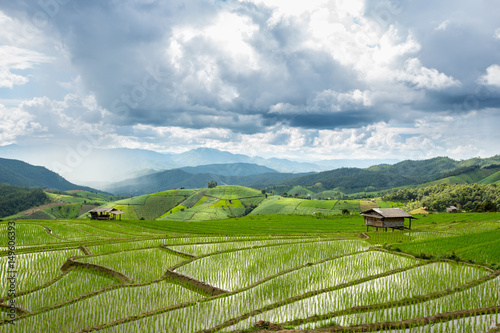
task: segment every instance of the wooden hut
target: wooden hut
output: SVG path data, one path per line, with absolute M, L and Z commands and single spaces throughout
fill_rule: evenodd
M 460 210 L 455 206 L 449 206 L 451 207 L 447 207 L 446 209 L 448 213 L 456 213 Z
M 361 213 L 365 220 L 365 224 L 368 230 L 370 226 L 378 229 L 383 228 L 386 232 L 389 227 L 394 231 L 394 229 L 402 229 L 406 228 L 411 229 L 411 220 L 416 218 L 410 214 L 398 208 L 380 209 L 382 208 L 374 208 L 368 210 Z M 409 220 L 409 227 L 405 227 L 404 221 L 407 217 Z
M 116 220 L 117 215 L 121 220 L 121 215 L 125 213 L 124 212 L 116 209 L 114 208 L 96 208 L 90 211 L 91 219 L 94 220 Z

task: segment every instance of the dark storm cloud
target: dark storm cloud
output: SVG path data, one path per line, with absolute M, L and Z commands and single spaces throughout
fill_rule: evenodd
M 314 39 L 308 25 L 315 22 L 306 15 L 295 18 L 270 21 L 274 11 L 265 5 L 233 1 L 145 1 L 51 0 L 41 1 L 42 6 L 26 0 L 7 3 L 1 6 L 6 12 L 32 20 L 41 12 L 46 14 L 46 26 L 42 27 L 52 38 L 60 40 L 87 89 L 94 93 L 100 105 L 111 112 L 108 121 L 123 126 L 142 124 L 193 128 L 218 127 L 249 134 L 267 131 L 265 127 L 279 124 L 310 129 L 346 128 L 359 127 L 382 121 L 406 119 L 400 110 L 412 105 L 414 112 L 457 112 L 473 95 L 479 100 L 470 105 L 475 109 L 499 107 L 498 91 L 477 98 L 478 79 L 491 65 L 499 62 L 500 42 L 492 37 L 498 23 L 490 2 L 442 1 L 435 3 L 384 1 L 366 1 L 365 14 L 371 30 L 381 38 L 393 25 L 397 30 L 398 38 L 394 37 L 393 44 L 402 43 L 410 34 L 420 46 L 417 51 L 399 54 L 385 69 L 388 74 L 374 81 L 365 80 L 363 69 L 356 68 L 357 64 L 345 64 L 331 55 L 349 41 L 332 39 L 306 47 Z M 423 68 L 434 70 L 450 79 L 448 85 L 406 71 L 405 62 L 416 57 Z M 221 20 L 229 20 L 232 16 L 221 17 L 223 13 L 238 15 L 235 26 L 224 26 L 212 35 L 207 30 Z M 352 91 L 366 92 L 374 101 L 349 100 Z M 363 59 L 371 71 L 382 65 Z M 235 33 L 242 43 L 232 44 L 231 35 Z M 407 102 L 404 97 L 412 94 L 417 96 Z M 360 52 L 371 52 L 364 44 Z M 173 52 L 178 49 L 180 54 L 177 58 Z M 358 17 L 349 24 L 356 25 Z M 286 106 L 275 112 L 280 105 Z

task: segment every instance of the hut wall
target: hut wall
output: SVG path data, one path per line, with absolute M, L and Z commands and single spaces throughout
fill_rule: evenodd
M 383 227 L 383 221 L 380 219 L 375 218 L 371 217 L 365 217 L 365 225 L 370 226 L 379 227 Z
M 385 219 L 384 222 L 384 227 L 395 228 L 404 227 L 404 218 L 393 218 L 391 219 Z

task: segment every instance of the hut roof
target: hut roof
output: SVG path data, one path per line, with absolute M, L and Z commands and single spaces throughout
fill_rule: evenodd
M 368 210 L 361 213 L 362 216 L 374 217 L 379 218 L 414 218 L 412 215 L 398 208 L 387 208 L 383 209 L 379 208 L 374 208 Z
M 124 214 L 124 212 L 116 209 L 114 208 L 96 208 L 94 209 L 93 209 L 89 212 L 102 213 L 111 213 L 115 215 L 119 215 Z

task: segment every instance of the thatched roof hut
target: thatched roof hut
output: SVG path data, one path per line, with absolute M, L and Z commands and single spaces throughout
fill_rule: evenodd
M 115 220 L 117 216 L 119 216 L 121 220 L 121 215 L 125 213 L 124 212 L 116 209 L 114 208 L 96 208 L 90 211 L 91 219 L 94 220 Z
M 384 209 L 378 208 L 374 208 L 363 212 L 361 214 L 365 219 L 365 224 L 367 227 L 367 231 L 370 226 L 377 228 L 377 230 L 382 227 L 387 232 L 387 228 L 391 228 L 394 232 L 394 229 L 402 229 L 406 228 L 411 229 L 411 220 L 416 218 L 410 214 L 398 208 L 388 208 Z M 405 227 L 404 222 L 407 217 L 409 220 L 409 227 Z

